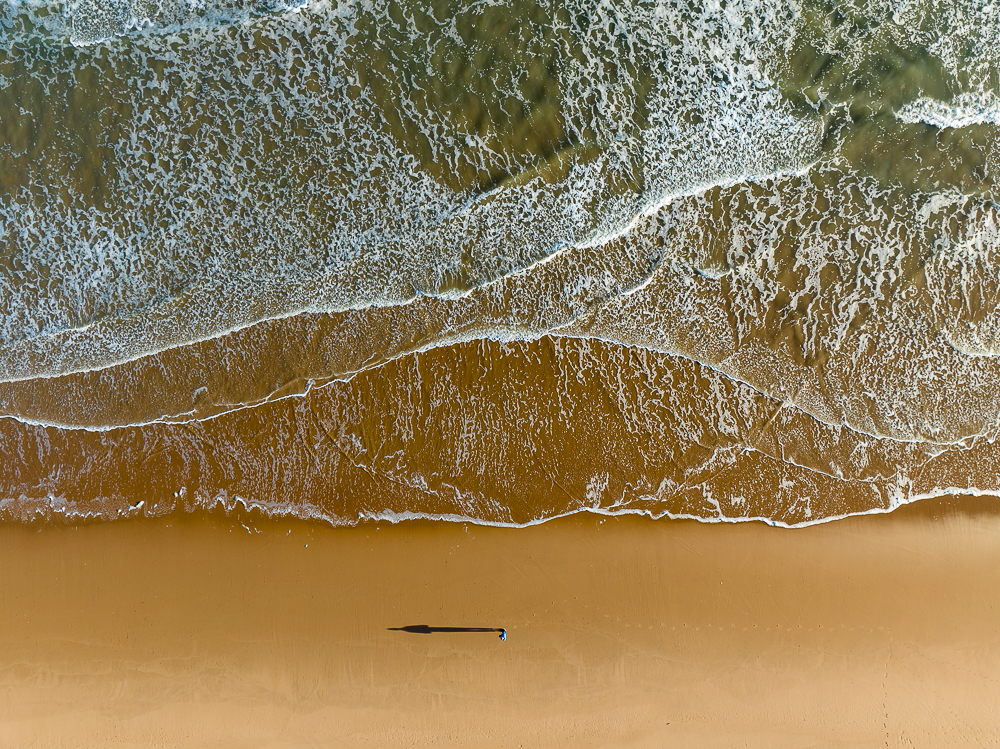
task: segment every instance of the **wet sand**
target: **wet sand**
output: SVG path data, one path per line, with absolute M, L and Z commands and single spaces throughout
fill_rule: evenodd
M 423 522 L 333 529 L 310 523 L 200 516 L 67 527 L 0 526 L 0 745 L 21 747 L 588 746 L 686 747 L 983 746 L 996 738 L 995 699 L 1000 692 L 1000 516 L 983 500 L 947 500 L 790 532 L 755 524 L 720 525 L 579 516 L 518 530 Z M 411 634 L 387 629 L 415 624 L 507 628 L 506 643 L 491 633 Z

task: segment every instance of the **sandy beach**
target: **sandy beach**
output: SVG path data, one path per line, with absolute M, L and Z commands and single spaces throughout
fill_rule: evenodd
M 315 524 L 204 516 L 66 527 L 2 527 L 0 546 L 0 744 L 21 747 L 397 747 L 409 746 L 565 747 L 614 746 L 656 747 L 983 746 L 995 738 L 1000 659 L 997 596 L 1000 573 L 1000 517 L 987 511 L 989 499 L 932 502 L 895 512 L 790 531 L 757 524 L 719 525 L 580 515 L 520 530 L 425 522 L 334 529 Z M 506 643 L 492 633 L 411 634 L 387 628 L 415 625 L 507 628 Z

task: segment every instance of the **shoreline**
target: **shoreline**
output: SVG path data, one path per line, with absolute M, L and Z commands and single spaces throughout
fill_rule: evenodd
M 972 747 L 990 732 L 1000 653 L 994 597 L 1000 578 L 1000 515 L 987 499 L 951 498 L 906 506 L 885 516 L 854 518 L 788 532 L 759 523 L 723 524 L 576 515 L 514 532 L 510 529 L 427 521 L 332 528 L 302 521 L 269 521 L 221 513 L 69 526 L 2 526 L 0 641 L 0 742 L 21 747 L 76 746 L 544 746 L 703 746 L 707 747 L 908 746 L 907 741 Z M 388 630 L 409 625 L 506 628 L 506 643 L 490 633 L 416 634 Z
M 158 516 L 215 504 L 261 506 L 265 512 L 319 517 L 336 524 L 352 524 L 360 517 L 395 519 L 418 516 L 518 527 L 580 510 L 708 520 L 760 518 L 775 525 L 799 526 L 898 506 L 902 501 L 949 492 L 989 492 L 997 480 L 989 468 L 1000 460 L 1000 447 L 980 440 L 966 450 L 938 450 L 927 443 L 894 442 L 832 427 L 691 360 L 572 338 L 543 338 L 532 344 L 480 341 L 393 362 L 335 387 L 312 389 L 308 398 L 280 399 L 191 425 L 169 424 L 104 432 L 76 432 L 0 421 L 0 442 L 20 459 L 0 468 L 0 520 L 29 520 L 35 516 Z M 139 378 L 136 391 L 160 386 Z M 56 402 L 78 402 L 68 390 Z M 88 404 L 93 393 L 77 393 Z
M 453 514 L 433 515 L 409 511 L 399 512 L 359 513 L 357 522 L 339 522 L 325 515 L 301 516 L 294 508 L 274 509 L 241 497 L 216 499 L 213 505 L 176 506 L 170 511 L 148 516 L 144 512 L 145 500 L 133 505 L 111 517 L 93 512 L 63 512 L 59 507 L 44 514 L 37 512 L 28 520 L 0 518 L 0 529 L 21 527 L 38 529 L 47 526 L 69 528 L 95 525 L 129 523 L 169 523 L 208 519 L 212 522 L 234 523 L 251 532 L 246 523 L 263 525 L 287 523 L 313 525 L 331 530 L 363 529 L 377 525 L 406 526 L 413 523 L 454 524 L 506 530 L 528 529 L 577 518 L 602 520 L 631 518 L 652 522 L 693 523 L 710 526 L 736 526 L 748 524 L 783 530 L 801 530 L 871 517 L 894 516 L 898 514 L 923 513 L 936 518 L 951 513 L 1000 514 L 1000 494 L 991 490 L 981 491 L 950 489 L 907 500 L 889 508 L 877 508 L 840 515 L 825 516 L 797 524 L 790 524 L 760 516 L 734 517 L 705 517 L 689 514 L 676 515 L 668 512 L 658 516 L 647 510 L 623 510 L 615 512 L 602 508 L 583 507 L 561 514 L 521 523 L 506 523 Z

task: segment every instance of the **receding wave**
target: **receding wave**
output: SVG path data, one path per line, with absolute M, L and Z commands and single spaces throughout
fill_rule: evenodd
M 946 486 L 970 490 L 995 489 L 994 444 L 977 441 L 958 451 L 871 437 L 824 423 L 689 360 L 593 341 L 545 338 L 533 343 L 470 342 L 406 357 L 296 399 L 281 400 L 203 421 L 81 433 L 4 421 L 0 425 L 5 452 L 20 459 L 6 462 L 1 475 L 8 494 L 0 508 L 9 518 L 153 516 L 222 502 L 345 524 L 367 517 L 444 517 L 518 526 L 581 510 L 720 520 L 759 518 L 792 526 L 859 512 L 884 511 Z

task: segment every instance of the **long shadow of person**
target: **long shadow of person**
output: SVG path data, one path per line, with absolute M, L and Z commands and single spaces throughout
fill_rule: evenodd
M 415 634 L 456 633 L 479 633 L 490 632 L 499 633 L 499 637 L 502 641 L 506 641 L 506 630 L 502 628 L 460 627 L 438 627 L 421 624 L 419 625 L 411 625 L 400 627 L 394 627 L 386 628 L 390 631 L 400 631 Z

